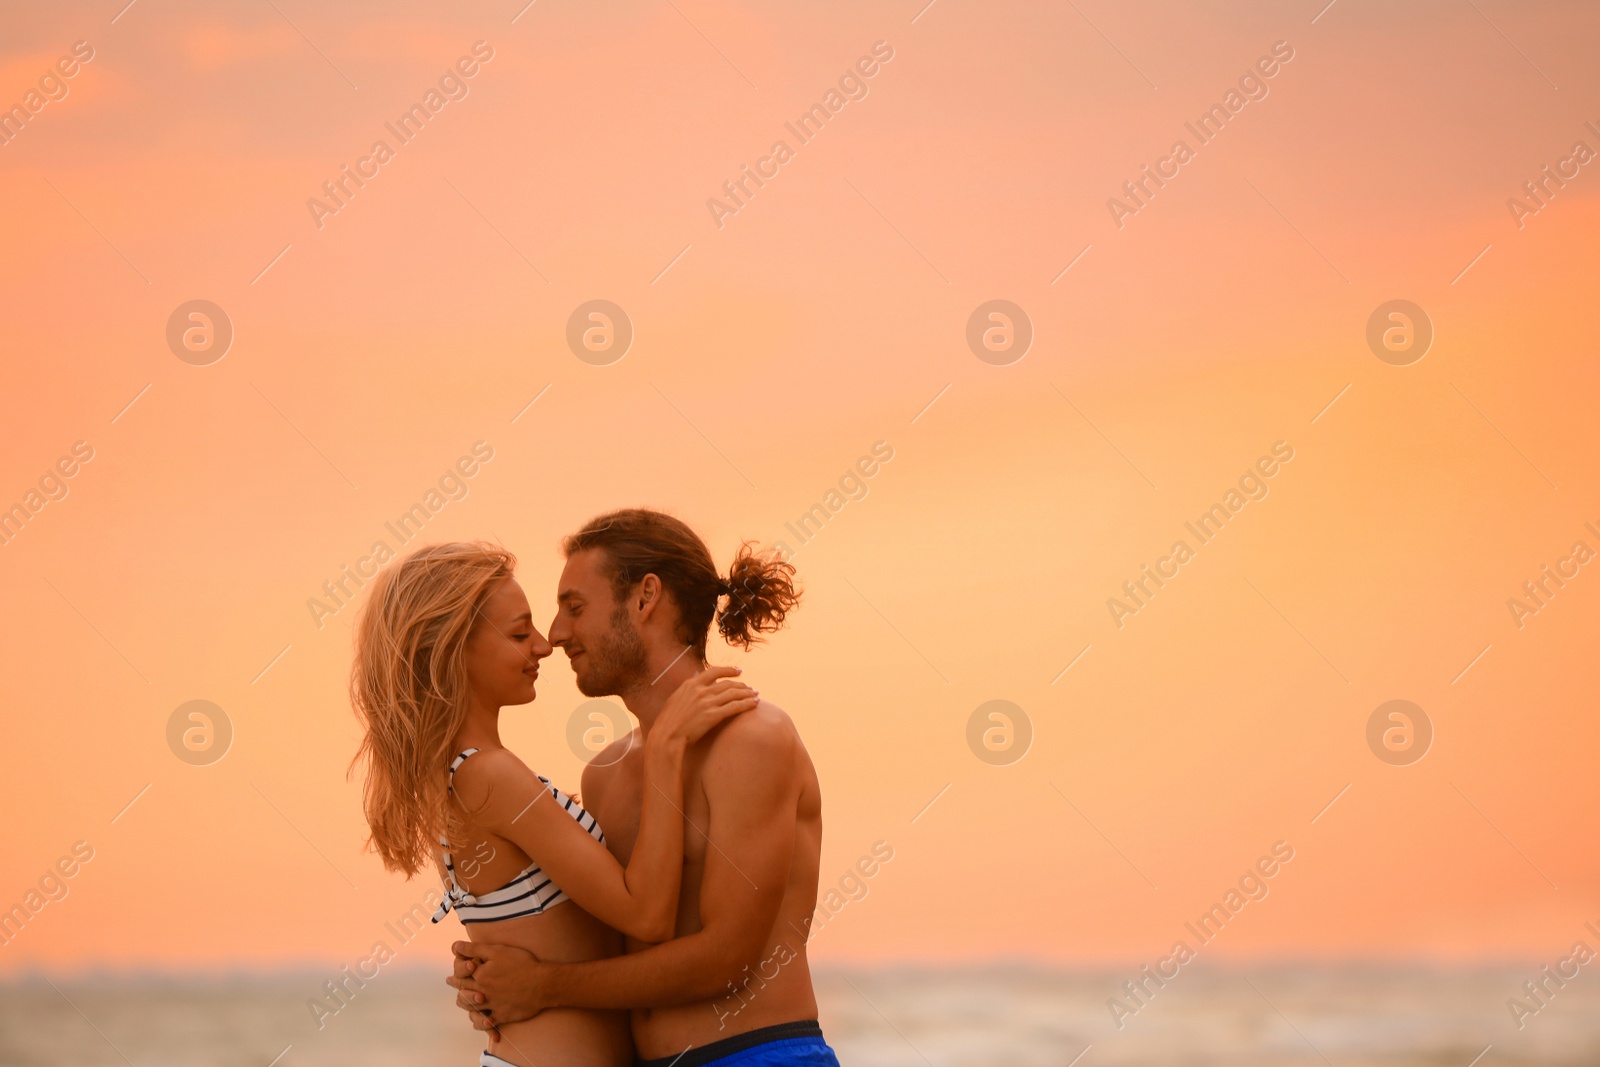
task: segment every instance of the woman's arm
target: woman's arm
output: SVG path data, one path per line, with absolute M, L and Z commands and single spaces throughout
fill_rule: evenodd
M 564 810 L 537 776 L 508 750 L 490 750 L 457 771 L 457 790 L 478 824 L 518 845 L 572 899 L 603 922 L 639 940 L 655 943 L 667 940 L 674 934 L 681 877 L 683 842 L 682 794 L 684 757 L 689 745 L 726 719 L 754 708 L 759 701 L 751 688 L 729 678 L 736 668 L 711 668 L 680 685 L 669 700 L 645 748 L 644 793 L 638 839 L 626 869 Z M 479 764 L 468 778 L 461 773 L 475 762 Z

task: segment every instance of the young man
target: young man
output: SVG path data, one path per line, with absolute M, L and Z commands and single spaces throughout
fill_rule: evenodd
M 820 790 L 815 771 L 791 718 L 764 700 L 758 708 L 719 727 L 694 747 L 686 763 L 684 867 L 675 939 L 653 947 L 629 940 L 626 956 L 582 963 L 546 964 L 515 948 L 459 941 L 453 987 L 478 1028 L 524 1019 L 550 1007 L 630 1008 L 637 1055 L 647 1064 L 699 1067 L 741 1052 L 740 1064 L 838 1065 L 822 1038 L 804 945 L 817 897 L 821 832 Z M 549 639 L 568 654 L 580 691 L 589 696 L 618 695 L 640 722 L 638 736 L 619 739 L 593 760 L 582 777 L 582 801 L 604 828 L 609 849 L 625 864 L 636 838 L 642 801 L 642 744 L 671 691 L 703 668 L 711 621 L 727 641 L 744 647 L 779 627 L 798 601 L 789 564 L 741 549 L 726 579 L 719 577 L 705 544 L 684 523 L 656 511 L 629 509 L 598 517 L 564 542 L 567 563 L 558 586 L 558 610 Z

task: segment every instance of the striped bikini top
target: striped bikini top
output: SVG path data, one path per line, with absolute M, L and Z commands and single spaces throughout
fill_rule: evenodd
M 469 893 L 459 884 L 446 837 L 441 833 L 440 844 L 449 881 L 445 897 L 432 917 L 432 922 L 439 923 L 453 906 L 461 923 L 485 923 L 538 914 L 570 898 L 541 870 L 537 862 L 533 862 L 508 883 L 494 890 L 478 894 Z M 594 817 L 542 775 L 537 775 L 558 803 L 592 836 L 604 845 L 605 838 Z M 468 748 L 455 757 L 449 768 L 449 791 L 453 796 L 453 776 L 458 767 L 480 749 Z

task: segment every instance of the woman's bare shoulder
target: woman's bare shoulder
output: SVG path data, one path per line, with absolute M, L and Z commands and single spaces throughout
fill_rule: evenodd
M 522 760 L 507 748 L 500 747 L 480 750 L 464 761 L 454 773 L 453 786 L 457 797 L 467 806 L 476 806 L 485 802 L 508 787 L 540 786 L 537 776 Z

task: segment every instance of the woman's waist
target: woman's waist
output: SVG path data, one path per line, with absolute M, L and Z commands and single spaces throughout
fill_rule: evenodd
M 549 1009 L 526 1021 L 500 1026 L 500 1041 L 487 1045 L 492 1054 L 521 1067 L 547 1067 L 552 1064 L 576 1067 L 632 1067 L 633 1047 L 627 1012 L 560 1008 Z
M 490 1047 L 490 1052 L 512 1063 L 532 1067 L 572 1064 L 576 1067 L 632 1067 L 633 1049 L 627 1012 L 572 1008 L 549 1009 L 530 1020 L 501 1026 L 502 1040 Z M 622 936 L 568 900 L 543 913 L 494 922 L 464 924 L 471 941 L 512 946 L 526 950 L 540 960 L 553 963 L 580 962 L 611 957 L 622 953 Z
M 464 922 L 463 927 L 469 939 L 478 943 L 509 945 L 526 950 L 541 960 L 554 963 L 577 962 L 607 958 L 620 954 L 623 949 L 621 935 L 587 913 L 574 902 L 567 900 L 542 913 L 490 922 Z

